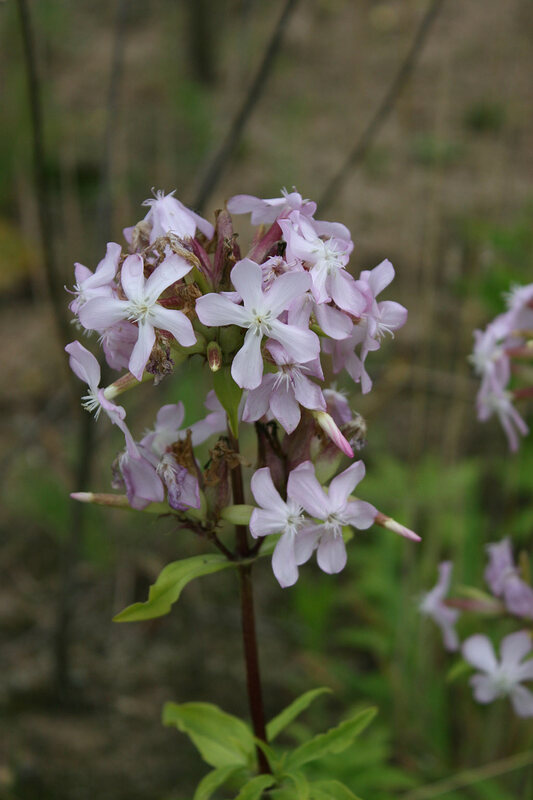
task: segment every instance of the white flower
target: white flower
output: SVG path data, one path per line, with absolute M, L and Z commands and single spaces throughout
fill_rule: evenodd
M 509 696 L 514 709 L 517 715 L 523 717 L 533 716 L 533 693 L 522 685 L 522 681 L 533 680 L 533 659 L 523 660 L 532 653 L 531 635 L 525 631 L 519 631 L 504 638 L 500 646 L 501 662 L 497 660 L 492 644 L 486 636 L 479 634 L 472 636 L 463 643 L 462 654 L 466 661 L 481 671 L 470 679 L 476 701 L 484 704 L 489 703 L 499 697 Z

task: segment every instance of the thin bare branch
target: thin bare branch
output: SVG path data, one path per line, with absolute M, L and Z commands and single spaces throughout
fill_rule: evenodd
M 204 171 L 199 190 L 193 205 L 196 210 L 201 212 L 212 195 L 230 161 L 230 160 L 255 107 L 263 92 L 281 46 L 290 17 L 297 5 L 297 0 L 286 0 L 281 14 L 266 48 L 263 57 L 252 82 L 243 100 L 234 117 L 228 132 L 220 147 L 213 155 Z
M 346 159 L 325 189 L 319 201 L 321 210 L 327 208 L 332 202 L 346 181 L 350 171 L 360 164 L 392 111 L 416 65 L 435 21 L 444 3 L 444 0 L 432 0 L 418 27 L 410 47 L 394 78 L 370 121 Z

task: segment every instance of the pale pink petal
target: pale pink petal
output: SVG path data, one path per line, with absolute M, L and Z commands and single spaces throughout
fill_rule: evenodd
M 326 402 L 321 389 L 318 386 L 297 370 L 295 370 L 292 375 L 295 397 L 302 406 L 309 409 L 317 409 L 326 410 Z
M 280 533 L 284 529 L 286 522 L 286 515 L 277 510 L 268 510 L 260 508 L 255 508 L 251 515 L 249 526 L 251 534 L 255 538 L 262 536 Z
M 314 467 L 310 461 L 306 461 L 301 464 L 290 472 L 287 488 L 288 497 L 294 500 L 308 512 L 312 516 L 321 519 L 325 519 L 329 513 L 329 501 L 315 475 Z
M 248 422 L 253 422 L 259 419 L 267 413 L 274 383 L 277 377 L 274 374 L 270 373 L 263 377 L 261 384 L 255 389 L 248 392 L 242 416 L 243 421 Z
M 391 301 L 383 301 L 378 304 L 380 319 L 380 323 L 391 330 L 395 330 L 403 326 L 407 320 L 408 312 L 406 308 L 397 302 Z
M 251 490 L 257 504 L 266 509 L 271 510 L 278 509 L 285 515 L 286 506 L 275 487 L 273 483 L 269 467 L 264 467 L 256 471 L 252 477 L 251 482 Z
M 301 565 L 309 560 L 317 545 L 321 528 L 321 526 L 307 526 L 297 531 L 295 538 L 294 547 L 295 557 L 297 565 Z
M 291 302 L 303 294 L 311 287 L 311 280 L 308 272 L 288 272 L 275 279 L 270 289 L 265 294 L 268 304 L 274 316 L 278 317 L 282 310 L 287 309 Z
M 280 538 L 276 545 L 272 559 L 272 566 L 274 574 L 280 585 L 284 588 L 295 584 L 298 578 L 298 569 L 296 562 L 294 548 L 294 534 L 286 531 Z
M 231 272 L 231 280 L 235 288 L 242 298 L 246 309 L 260 308 L 263 302 L 262 281 L 262 271 L 260 266 L 248 258 L 245 258 L 237 263 L 233 268 Z
M 394 267 L 390 261 L 386 259 L 368 273 L 368 282 L 375 297 L 392 282 L 395 275 Z
M 169 331 L 179 343 L 184 347 L 192 346 L 196 341 L 196 335 L 189 319 L 184 313 L 178 310 L 168 309 L 158 305 L 152 308 L 151 319 L 152 324 L 158 328 Z
M 341 571 L 345 567 L 347 560 L 347 555 L 344 541 L 341 535 L 328 534 L 323 534 L 320 541 L 317 552 L 317 558 L 318 566 L 325 572 L 329 574 L 335 574 Z
M 83 283 L 93 276 L 93 274 L 90 269 L 80 263 L 76 262 L 74 266 L 74 271 L 76 283 L 79 284 Z
M 366 309 L 366 298 L 359 290 L 352 276 L 344 270 L 340 269 L 332 277 L 329 284 L 332 297 L 338 307 L 359 318 Z
M 281 424 L 285 431 L 290 434 L 294 431 L 300 421 L 301 415 L 299 406 L 295 399 L 294 392 L 285 379 L 278 383 L 273 392 L 270 399 L 270 408 L 272 413 Z
M 231 374 L 234 380 L 240 388 L 253 389 L 260 385 L 263 372 L 263 360 L 261 352 L 261 345 L 262 337 L 252 330 L 248 330 L 245 337 L 243 345 L 234 358 L 231 369 Z
M 510 696 L 513 707 L 517 715 L 524 718 L 531 717 L 533 716 L 533 693 L 528 689 L 520 685 L 516 685 L 510 692 Z
M 503 639 L 500 648 L 502 667 L 509 669 L 516 668 L 523 659 L 531 652 L 532 646 L 532 642 L 530 634 L 526 631 L 519 631 L 508 635 Z
M 165 259 L 152 273 L 146 281 L 144 290 L 146 298 L 150 303 L 154 303 L 167 288 L 177 281 L 184 277 L 192 268 L 192 264 L 182 257 L 173 253 L 165 258 Z
M 353 324 L 350 318 L 341 311 L 332 307 L 327 303 L 315 305 L 315 314 L 318 324 L 327 336 L 337 340 L 346 339 L 351 333 L 353 328 Z
M 139 333 L 137 341 L 134 347 L 130 358 L 129 367 L 130 372 L 141 382 L 143 373 L 155 342 L 155 331 L 151 324 L 144 322 L 139 322 Z
M 79 320 L 84 327 L 90 330 L 95 330 L 102 331 L 123 319 L 127 318 L 128 312 L 127 308 L 128 302 L 109 297 L 96 297 L 87 301 L 79 310 Z
M 462 645 L 462 653 L 465 660 L 473 666 L 485 672 L 490 673 L 495 671 L 498 665 L 492 644 L 488 638 L 481 634 L 477 634 L 468 638 Z
M 126 257 L 122 266 L 121 273 L 121 283 L 128 300 L 141 301 L 144 296 L 145 279 L 144 276 L 144 265 L 142 257 L 137 254 L 133 254 Z
M 282 323 L 278 320 L 274 320 L 271 324 L 270 336 L 281 343 L 289 355 L 299 363 L 303 363 L 313 360 L 318 357 L 320 350 L 320 343 L 316 334 L 309 330 L 303 330 L 295 326 Z
M 346 503 L 349 496 L 354 490 L 357 485 L 365 476 L 365 464 L 360 460 L 350 466 L 331 481 L 329 488 L 328 493 L 332 506 L 339 508 Z
M 485 675 L 477 674 L 470 678 L 469 682 L 473 689 L 474 698 L 480 703 L 485 704 L 492 702 L 498 697 L 500 696 L 500 691 L 492 679 Z
M 72 370 L 78 378 L 85 382 L 90 389 L 94 391 L 98 388 L 100 381 L 101 373 L 99 364 L 95 356 L 77 340 L 65 346 L 65 350 L 69 355 L 69 363 Z
M 345 514 L 347 521 L 353 526 L 361 530 L 365 530 L 373 525 L 378 510 L 368 502 L 359 500 L 355 500 L 347 503 Z
M 227 298 L 214 293 L 210 293 L 201 297 L 196 300 L 196 311 L 199 319 L 202 324 L 212 327 L 230 325 L 234 324 L 245 328 L 249 322 L 249 313 L 241 306 L 237 305 Z

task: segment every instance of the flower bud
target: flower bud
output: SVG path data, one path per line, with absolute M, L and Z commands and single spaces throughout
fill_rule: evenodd
M 222 365 L 222 352 L 217 342 L 212 341 L 207 345 L 206 354 L 207 360 L 210 368 L 212 372 L 217 372 Z
M 354 457 L 353 451 L 347 439 L 344 437 L 331 415 L 326 412 L 316 410 L 312 410 L 311 413 L 320 427 L 329 438 L 335 443 L 338 448 L 350 458 Z
M 421 537 L 417 534 L 400 523 L 380 512 L 378 512 L 375 518 L 375 523 L 403 537 L 417 542 L 421 541 Z

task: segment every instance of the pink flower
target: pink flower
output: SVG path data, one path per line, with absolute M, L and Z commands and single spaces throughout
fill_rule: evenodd
M 122 320 L 128 320 L 138 324 L 138 337 L 129 361 L 129 369 L 138 380 L 142 379 L 143 372 L 155 342 L 155 327 L 170 332 L 182 346 L 189 347 L 197 341 L 190 321 L 181 311 L 163 308 L 157 301 L 162 292 L 189 272 L 192 265 L 180 256 L 174 254 L 167 257 L 153 272 L 148 279 L 145 279 L 143 260 L 139 254 L 127 256 L 122 266 L 121 277 L 122 287 L 127 300 L 107 297 L 98 297 L 88 301 L 80 310 L 80 322 L 88 329 L 104 330 Z
M 287 273 L 277 278 L 266 292 L 262 289 L 262 271 L 259 265 L 248 259 L 243 259 L 235 265 L 231 273 L 232 282 L 243 301 L 243 305 L 237 305 L 228 298 L 219 294 L 211 293 L 199 298 L 196 302 L 196 311 L 201 322 L 209 327 L 235 325 L 247 329 L 243 345 L 234 358 L 231 369 L 231 373 L 236 383 L 243 388 L 254 389 L 260 384 L 263 372 L 263 361 L 261 353 L 261 342 L 265 335 L 281 343 L 289 355 L 305 363 L 317 357 L 320 349 L 318 337 L 311 331 L 281 322 L 278 318 L 294 299 L 309 288 L 310 277 L 304 273 Z
M 308 266 L 312 281 L 312 291 L 316 302 L 320 304 L 333 300 L 338 307 L 357 317 L 362 314 L 367 304 L 365 296 L 359 291 L 353 278 L 346 270 L 353 244 L 350 240 L 334 238 L 323 240 L 317 233 L 311 221 L 293 211 L 288 219 L 280 219 L 279 224 L 282 229 L 287 246 L 287 259 L 300 259 Z
M 207 414 L 205 418 L 191 425 L 192 441 L 194 445 L 200 444 L 207 440 L 210 436 L 226 431 L 227 425 L 227 419 L 225 411 L 213 390 L 208 392 L 204 405 L 211 413 Z M 241 399 L 241 408 L 244 401 Z
M 166 195 L 161 191 L 157 191 L 154 198 L 147 199 L 142 205 L 149 206 L 149 210 L 144 219 L 151 227 L 149 240 L 151 245 L 159 237 L 173 234 L 180 238 L 194 238 L 197 227 L 210 240 L 214 234 L 213 225 L 183 205 L 174 195 L 174 191 Z M 133 228 L 124 229 L 124 236 L 130 245 Z
M 69 307 L 73 313 L 78 314 L 79 310 L 89 299 L 100 296 L 113 296 L 113 282 L 118 269 L 121 252 L 121 246 L 115 243 L 108 243 L 105 256 L 99 263 L 94 273 L 90 269 L 79 263 L 75 263 L 75 273 L 76 283 L 73 288 L 72 292 L 75 296 Z
M 300 405 L 309 409 L 326 409 L 326 404 L 320 388 L 307 377 L 308 374 L 323 379 L 319 359 L 303 364 L 298 363 L 289 357 L 281 345 L 277 342 L 270 340 L 266 345 L 279 369 L 275 372 L 264 375 L 260 385 L 249 392 L 243 411 L 243 420 L 249 422 L 256 421 L 266 414 L 269 409 L 274 417 L 279 421 L 288 434 L 293 432 L 301 419 Z
M 371 504 L 360 500 L 350 500 L 349 496 L 364 476 L 365 468 L 362 460 L 354 463 L 332 480 L 327 493 L 317 480 L 312 463 L 308 461 L 299 465 L 291 474 L 290 498 L 295 501 L 312 517 L 320 521 L 313 524 L 310 531 L 318 548 L 317 553 L 318 565 L 323 571 L 330 574 L 339 572 L 344 568 L 347 558 L 345 545 L 342 534 L 342 527 L 348 525 L 361 529 L 367 529 L 373 524 L 377 511 Z
M 118 459 L 118 465 L 130 506 L 137 510 L 141 510 L 153 502 L 163 502 L 165 495 L 164 486 L 156 470 L 153 457 L 145 447 L 135 445 L 135 453 L 127 449 L 121 453 Z M 114 488 L 119 488 L 121 481 L 115 480 L 113 484 Z
M 513 404 L 513 396 L 511 392 L 503 390 L 494 382 L 490 380 L 485 380 L 482 385 L 477 397 L 477 406 L 478 420 L 487 421 L 493 414 L 497 415 L 507 437 L 510 450 L 516 452 L 519 446 L 519 435 L 524 436 L 529 433 L 529 428 Z
M 340 426 L 348 423 L 352 420 L 353 414 L 345 394 L 343 391 L 339 391 L 333 388 L 329 388 L 324 390 L 323 394 L 327 404 L 327 410 L 334 420 L 337 425 Z
M 479 703 L 487 704 L 502 696 L 509 696 L 515 712 L 520 717 L 533 717 L 533 693 L 522 685 L 523 681 L 533 680 L 533 659 L 523 660 L 531 654 L 531 635 L 524 630 L 506 636 L 501 642 L 501 661 L 497 660 L 492 643 L 486 636 L 479 634 L 470 637 L 463 643 L 462 653 L 465 660 L 480 671 L 470 679 L 475 698 Z
M 419 607 L 420 612 L 424 615 L 431 618 L 441 629 L 445 648 L 451 651 L 459 650 L 459 640 L 454 627 L 460 614 L 458 610 L 445 605 L 444 600 L 449 590 L 453 565 L 450 561 L 439 563 L 439 578 L 435 587 L 422 598 Z
M 104 390 L 99 388 L 101 376 L 100 366 L 95 356 L 78 341 L 74 341 L 66 346 L 65 350 L 69 355 L 69 364 L 76 376 L 86 383 L 89 391 L 82 399 L 82 404 L 85 409 L 95 413 L 95 419 L 99 417 L 101 410 L 105 412 L 113 424 L 117 425 L 124 434 L 127 442 L 128 450 L 134 452 L 136 448 L 130 433 L 124 421 L 126 414 L 125 409 L 121 406 L 117 406 L 105 397 Z
M 227 209 L 232 214 L 240 214 L 251 213 L 251 225 L 273 224 L 280 215 L 285 215 L 293 210 L 298 210 L 306 216 L 312 216 L 316 210 L 316 203 L 306 200 L 296 191 L 289 193 L 284 189 L 280 198 L 263 199 L 250 195 L 235 195 L 227 202 Z
M 177 510 L 185 510 L 189 508 L 200 508 L 200 499 L 198 482 L 197 478 L 188 471 L 185 467 L 178 463 L 172 453 L 168 452 L 163 454 L 158 464 L 156 469 L 158 476 L 160 476 L 167 488 L 169 506 Z
M 309 533 L 309 521 L 306 522 L 301 505 L 292 499 L 292 491 L 294 471 L 289 474 L 287 487 L 288 498 L 285 503 L 274 486 L 269 468 L 261 468 L 253 474 L 250 486 L 256 502 L 260 507 L 253 510 L 250 521 L 250 531 L 255 538 L 273 534 L 282 534 L 273 553 L 272 565 L 275 576 L 282 587 L 292 586 L 298 580 L 298 566 L 306 562 L 311 557 L 315 543 L 315 536 Z
M 510 538 L 505 538 L 501 542 L 488 545 L 489 563 L 485 571 L 485 579 L 491 590 L 496 597 L 503 597 L 508 610 L 513 614 L 522 617 L 533 618 L 533 588 L 520 578 L 519 572 L 514 563 L 513 558 Z
M 127 369 L 133 349 L 137 341 L 138 335 L 138 328 L 132 323 L 122 320 L 103 331 L 99 338 L 107 362 L 112 369 L 118 370 Z

